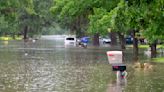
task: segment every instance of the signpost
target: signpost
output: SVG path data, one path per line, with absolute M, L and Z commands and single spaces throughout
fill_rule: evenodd
M 122 51 L 107 51 L 108 60 L 110 64 L 121 64 L 122 62 Z
M 125 72 L 126 68 L 126 66 L 127 65 L 123 64 L 123 58 L 122 60 L 123 56 L 122 51 L 107 51 L 107 55 L 109 63 L 110 65 L 111 63 L 113 71 L 117 71 L 117 72 L 121 73 L 121 77 L 125 77 L 126 75 L 125 76 L 123 75 L 126 71 Z

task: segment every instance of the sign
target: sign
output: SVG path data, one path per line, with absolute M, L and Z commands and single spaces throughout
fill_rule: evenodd
M 118 64 L 122 63 L 122 51 L 107 51 L 107 55 L 109 63 L 112 64 Z

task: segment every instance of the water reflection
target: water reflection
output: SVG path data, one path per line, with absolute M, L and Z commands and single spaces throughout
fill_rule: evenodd
M 120 79 L 122 80 L 116 79 L 117 80 L 112 83 L 108 84 L 108 87 L 107 92 L 123 92 L 124 89 L 126 85 L 127 81 L 126 79 Z
M 163 76 L 164 69 L 163 64 L 157 64 L 154 66 L 152 71 L 142 71 L 142 69 L 138 71 L 132 67 L 133 63 L 131 62 L 132 58 L 132 50 L 128 49 L 125 53 L 126 54 L 125 59 L 126 64 L 127 63 L 127 67 L 128 76 L 127 78 L 128 82 L 125 80 L 116 79 L 111 69 L 111 67 L 108 63 L 106 55 L 106 51 L 111 49 L 107 47 L 94 47 L 90 46 L 86 49 L 76 47 L 72 48 L 66 48 L 62 45 L 64 44 L 62 40 L 52 40 L 38 40 L 34 43 L 25 43 L 22 41 L 9 41 L 7 45 L 0 42 L 1 46 L 0 47 L 0 54 L 1 52 L 0 59 L 1 57 L 0 64 L 0 91 L 3 92 L 107 92 L 117 92 L 111 90 L 116 88 L 126 92 L 146 92 L 150 90 L 153 92 L 161 92 L 164 90 L 163 86 L 164 81 Z M 140 59 L 142 60 L 146 59 L 142 53 L 140 53 Z M 145 86 L 145 88 L 142 87 Z

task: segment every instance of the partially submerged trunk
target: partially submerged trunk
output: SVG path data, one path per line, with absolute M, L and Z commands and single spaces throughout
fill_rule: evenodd
M 118 33 L 119 39 L 121 47 L 121 49 L 125 49 L 125 40 L 124 35 L 119 32 Z
M 12 37 L 14 39 L 16 39 L 15 34 L 13 32 Z
M 109 34 L 111 38 L 111 46 L 113 46 L 117 45 L 117 36 L 116 38 L 117 33 L 115 32 L 110 32 L 110 34 Z
M 151 51 L 151 58 L 155 58 L 157 53 L 156 48 L 157 45 L 156 40 L 154 43 L 150 45 Z
M 93 45 L 95 46 L 99 46 L 100 45 L 99 42 L 99 34 L 97 33 L 98 34 L 94 34 L 93 39 Z
M 136 31 L 134 30 L 132 31 L 133 43 L 133 50 L 134 60 L 138 60 L 138 39 L 136 37 Z
M 24 40 L 28 39 L 27 38 L 28 26 L 26 26 L 25 25 L 23 34 L 24 36 Z

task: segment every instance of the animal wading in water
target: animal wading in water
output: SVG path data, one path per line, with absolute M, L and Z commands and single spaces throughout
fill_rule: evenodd
M 141 69 L 148 70 L 152 70 L 153 68 L 153 64 L 149 63 L 142 63 L 138 62 L 134 64 L 133 68 Z

